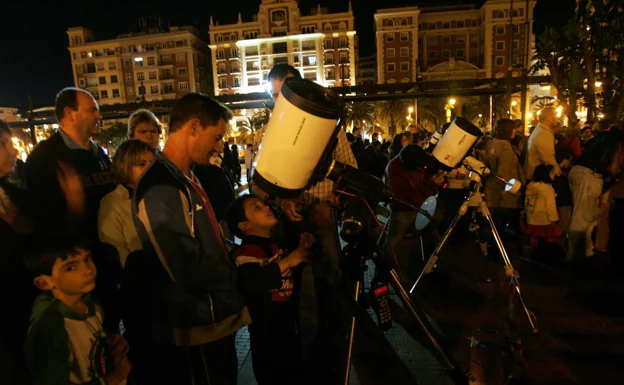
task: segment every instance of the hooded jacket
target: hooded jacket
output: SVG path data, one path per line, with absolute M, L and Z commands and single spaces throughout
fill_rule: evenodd
M 232 334 L 250 322 L 250 316 L 236 287 L 238 273 L 237 268 L 220 245 L 223 238 L 211 221 L 206 212 L 212 208 L 204 207 L 204 202 L 181 170 L 159 152 L 139 180 L 134 193 L 132 207 L 136 228 L 147 256 L 147 265 L 152 288 L 150 292 L 152 304 L 152 338 L 159 343 L 181 346 L 199 345 L 215 341 Z
M 85 296 L 84 300 L 88 307 L 88 314 L 79 314 L 46 292 L 39 295 L 34 302 L 25 348 L 26 357 L 35 385 L 80 384 L 87 385 L 106 384 L 104 377 L 106 373 L 106 360 L 108 356 L 106 337 L 103 327 L 103 316 L 101 308 L 90 295 Z

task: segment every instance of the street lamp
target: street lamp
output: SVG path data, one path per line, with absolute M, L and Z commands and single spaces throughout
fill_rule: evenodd
M 517 104 L 517 100 L 516 102 L 515 100 L 511 102 L 511 104 L 512 106 L 516 106 Z
M 449 100 L 449 104 L 453 106 L 455 105 L 456 101 L 456 100 L 452 98 L 450 99 Z
M 532 119 L 533 115 L 531 112 L 529 112 L 526 114 L 526 118 L 528 119 Z
M 408 111 L 409 111 L 410 114 L 413 113 L 413 107 L 409 107 Z
M 602 82 L 600 81 L 596 81 L 595 83 L 595 87 L 599 88 L 600 87 L 602 86 Z

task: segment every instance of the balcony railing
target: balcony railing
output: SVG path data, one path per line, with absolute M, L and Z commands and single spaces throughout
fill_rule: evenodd
M 160 66 L 171 65 L 173 64 L 173 61 L 171 59 L 163 60 L 161 59 L 159 62 L 159 64 Z

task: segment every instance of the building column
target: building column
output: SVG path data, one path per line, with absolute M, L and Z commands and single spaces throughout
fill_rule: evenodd
M 487 78 L 493 78 L 492 53 L 492 39 L 494 24 L 491 22 L 486 22 L 485 29 L 486 27 L 484 43 L 485 44 L 484 51 L 484 67 L 486 70 L 486 74 Z
M 240 62 L 241 68 L 240 67 L 241 75 L 241 80 L 240 85 L 241 89 L 241 93 L 248 93 L 247 67 L 246 64 L 246 51 L 245 53 L 246 46 L 240 46 L 239 49 L 240 50 L 239 55 L 241 59 L 241 64 Z
M 323 87 L 327 87 L 324 71 L 324 53 L 323 40 L 323 36 L 319 37 L 321 38 L 317 38 L 316 53 L 317 61 L 316 66 L 317 72 L 316 70 L 317 83 L 321 84 Z
M 413 52 L 412 59 L 413 57 L 412 64 L 411 64 L 413 68 L 412 71 L 413 77 L 413 81 L 416 82 L 417 80 L 418 69 L 417 67 L 419 63 L 418 50 L 418 45 L 419 31 L 416 23 L 414 28 L 410 31 L 412 34 L 412 48 Z
M 423 68 L 425 68 L 425 70 L 428 66 L 428 35 L 424 35 L 426 36 L 423 36 L 423 59 L 422 57 L 423 64 Z
M 217 50 L 216 47 L 210 47 L 211 51 L 212 71 L 213 76 L 212 77 L 213 81 L 214 95 L 217 96 L 219 95 L 218 78 L 217 72 L 216 55 Z M 174 73 L 174 77 L 175 79 L 175 75 Z
M 376 40 L 377 60 L 377 84 L 385 84 L 385 64 L 384 45 L 383 47 L 384 39 L 384 32 L 377 32 Z
M 189 90 L 193 92 L 199 92 L 196 88 L 195 75 L 195 64 L 193 58 L 193 51 L 192 49 L 188 51 L 189 59 L 188 61 L 189 63 L 188 69 L 189 73 L 189 85 Z M 159 70 L 158 75 L 160 78 L 160 72 Z
M 349 69 L 350 73 L 349 74 L 350 86 L 356 85 L 356 70 L 355 47 L 355 40 L 354 35 L 349 35 L 348 37 L 349 51 Z

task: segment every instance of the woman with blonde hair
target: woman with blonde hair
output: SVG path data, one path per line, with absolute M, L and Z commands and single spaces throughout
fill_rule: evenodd
M 98 229 L 100 241 L 107 243 L 115 247 L 119 254 L 121 264 L 123 268 L 127 257 L 131 252 L 143 249 L 133 221 L 131 203 L 133 191 L 142 173 L 152 160 L 154 155 L 154 149 L 148 144 L 136 139 L 132 139 L 123 143 L 117 150 L 112 163 L 112 173 L 115 180 L 118 184 L 115 190 L 108 194 L 101 200 L 98 218 Z

